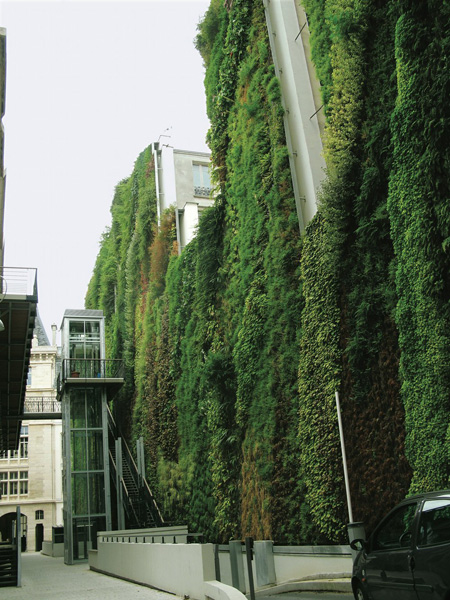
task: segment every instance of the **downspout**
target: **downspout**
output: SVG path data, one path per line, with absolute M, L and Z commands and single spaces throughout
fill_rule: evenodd
M 152 146 L 152 150 L 154 159 L 155 169 L 155 182 L 157 203 L 157 226 L 160 230 L 161 222 L 161 208 L 163 196 L 163 190 L 161 172 L 162 172 L 161 159 L 161 150 L 159 142 L 154 142 Z

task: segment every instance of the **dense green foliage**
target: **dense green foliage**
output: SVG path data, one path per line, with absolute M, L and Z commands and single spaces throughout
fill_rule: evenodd
M 220 2 L 213 2 L 200 28 L 197 43 L 207 65 L 206 87 L 212 126 L 209 137 L 221 191 L 213 207 L 204 212 L 196 238 L 179 256 L 171 256 L 170 227 L 163 224 L 159 233 L 147 222 L 148 238 L 143 238 L 140 226 L 151 212 L 155 219 L 155 197 L 148 196 L 145 206 L 129 198 L 130 213 L 119 214 L 113 202 L 113 225 L 104 239 L 86 301 L 88 306 L 103 307 L 110 318 L 103 296 L 105 264 L 111 262 L 110 277 L 123 278 L 125 326 L 122 345 L 129 375 L 133 378 L 132 403 L 132 436 L 144 436 L 148 465 L 148 475 L 168 518 L 187 520 L 192 529 L 201 531 L 210 539 L 224 540 L 244 534 L 287 540 L 299 540 L 297 505 L 298 488 L 297 385 L 301 305 L 300 282 L 300 235 L 291 184 L 278 84 L 273 69 L 264 22 L 263 6 L 236 0 L 229 15 Z M 131 177 L 139 191 L 146 181 L 139 160 Z M 124 227 L 135 227 L 114 246 L 115 232 Z M 127 261 L 117 270 L 117 258 L 124 252 Z M 114 338 L 113 320 L 108 326 L 108 343 Z M 133 191 L 128 180 L 118 186 L 117 196 L 125 185 Z
M 390 180 L 388 207 L 395 250 L 397 258 L 396 284 L 399 298 L 396 315 L 400 334 L 402 393 L 406 411 L 407 453 L 414 473 L 412 489 L 417 490 L 448 486 L 450 470 L 449 454 L 450 374 L 450 309 L 449 266 L 450 214 L 449 157 L 450 111 L 446 100 L 450 85 L 447 61 L 450 42 L 450 5 L 430 0 L 424 5 L 408 2 L 396 25 L 396 59 L 398 92 L 396 104 L 392 116 L 393 162 Z
M 312 57 L 321 83 L 326 113 L 325 151 L 327 170 L 317 214 L 301 239 L 290 177 L 279 85 L 274 73 L 262 2 L 235 0 L 227 11 L 222 0 L 212 0 L 195 40 L 206 66 L 205 87 L 211 128 L 208 135 L 218 192 L 214 206 L 204 212 L 196 238 L 178 256 L 173 210 L 164 215 L 157 229 L 154 167 L 149 148 L 140 155 L 130 178 L 118 184 L 112 206 L 112 227 L 104 234 L 85 305 L 103 309 L 107 318 L 107 344 L 110 355 L 126 359 L 126 385 L 113 407 L 132 438 L 144 436 L 148 477 L 168 519 L 185 522 L 211 540 L 222 541 L 247 535 L 283 542 L 343 541 L 347 518 L 334 391 L 340 394 L 355 521 L 364 520 L 369 527 L 408 492 L 449 485 L 450 402 L 449 185 L 449 80 L 447 62 L 450 40 L 450 10 L 443 2 L 403 0 L 304 0 L 311 34 Z
M 448 171 L 448 149 L 443 141 L 449 126 L 447 105 L 441 101 L 449 83 L 444 64 L 449 40 L 449 10 L 440 3 L 429 3 L 330 0 L 323 2 L 306 1 L 313 41 L 321 48 L 317 63 L 318 73 L 329 72 L 331 83 L 327 112 L 327 155 L 328 176 L 321 198 L 322 239 L 313 245 L 328 268 L 317 272 L 312 264 L 313 289 L 330 301 L 324 315 L 318 314 L 317 298 L 312 300 L 303 313 L 304 324 L 314 318 L 317 328 L 314 334 L 320 341 L 329 329 L 335 334 L 324 350 L 317 344 L 310 355 L 303 351 L 300 364 L 315 365 L 330 355 L 328 381 L 337 372 L 343 404 L 344 427 L 347 432 L 351 488 L 356 519 L 364 519 L 370 528 L 376 519 L 407 492 L 413 474 L 412 491 L 448 486 L 448 447 L 446 440 L 449 417 L 448 302 L 446 240 L 448 233 L 448 183 L 443 173 Z M 308 481 L 308 497 L 316 521 L 330 527 L 344 516 L 317 501 L 326 489 L 328 499 L 341 497 L 334 481 L 319 475 L 321 458 L 334 468 L 333 453 L 324 443 L 318 458 L 311 459 L 311 450 L 318 446 L 306 443 L 301 444 Z M 300 371 L 300 390 L 313 388 L 309 408 L 313 410 L 321 381 L 312 381 L 307 370 L 305 379 Z M 308 335 L 304 342 L 306 350 L 311 342 Z M 325 418 L 318 409 L 312 416 Z M 372 498 L 379 498 L 374 508 Z

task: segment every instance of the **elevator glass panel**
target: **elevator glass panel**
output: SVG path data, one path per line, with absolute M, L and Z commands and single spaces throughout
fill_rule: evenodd
M 100 328 L 100 322 L 96 321 L 84 321 L 74 320 L 69 322 L 69 348 L 70 368 L 72 376 L 91 377 L 96 377 L 100 376 L 101 368 L 100 357 L 101 359 Z

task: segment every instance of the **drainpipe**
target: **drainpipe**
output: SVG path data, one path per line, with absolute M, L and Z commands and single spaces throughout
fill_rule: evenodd
M 159 230 L 161 223 L 161 207 L 163 194 L 161 173 L 162 169 L 161 162 L 161 155 L 162 153 L 159 142 L 154 142 L 152 150 L 153 152 L 155 167 L 155 180 L 157 203 L 157 225 Z

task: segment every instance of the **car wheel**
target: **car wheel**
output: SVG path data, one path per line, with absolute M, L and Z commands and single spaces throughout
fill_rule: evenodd
M 357 582 L 354 587 L 354 594 L 355 600 L 369 600 L 369 599 L 366 592 L 362 586 L 361 582 Z

